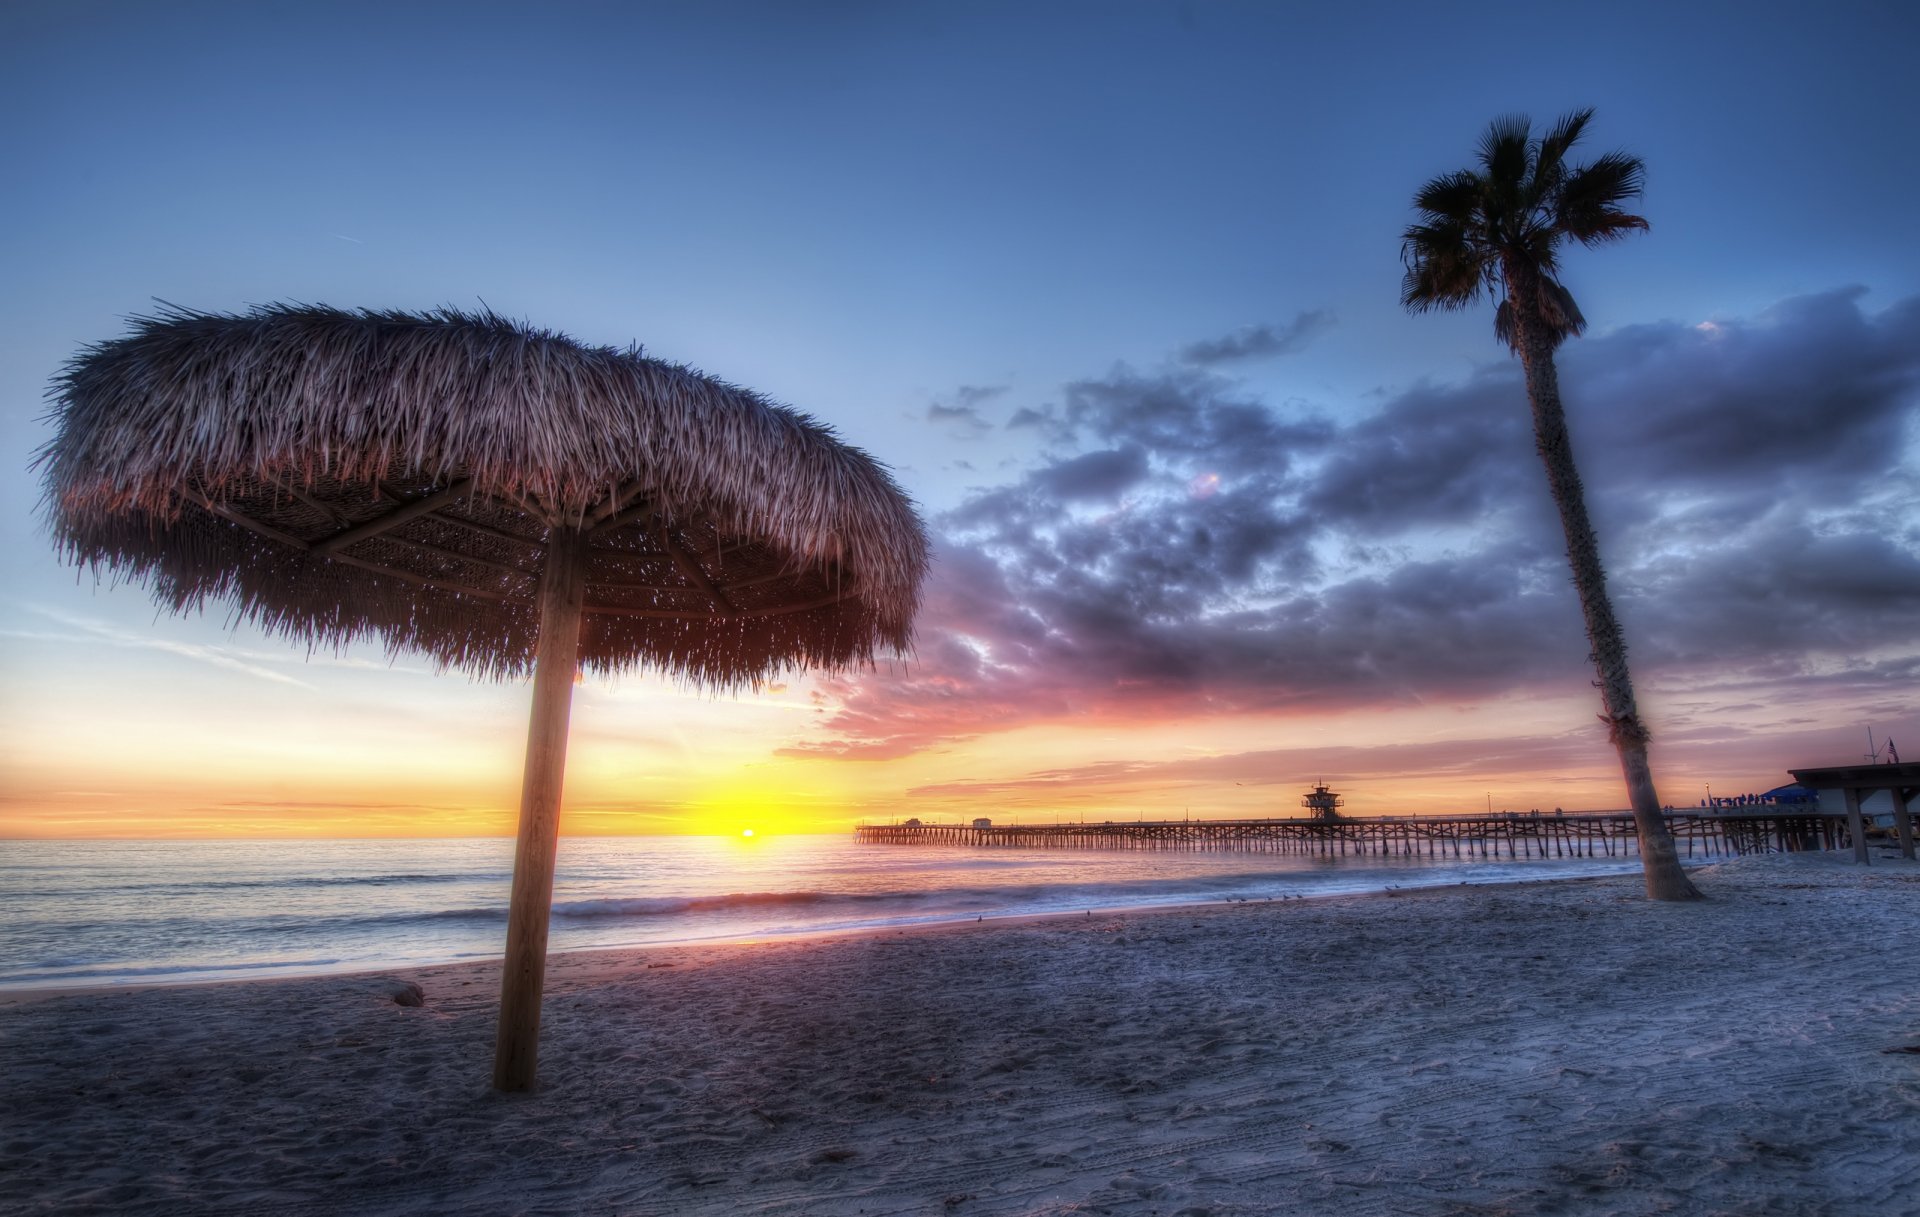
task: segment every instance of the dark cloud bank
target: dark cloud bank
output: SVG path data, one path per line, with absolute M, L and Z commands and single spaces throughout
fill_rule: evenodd
M 1349 425 L 1273 410 L 1212 367 L 1284 338 L 1267 329 L 1192 346 L 1167 371 L 1115 373 L 1066 386 L 1057 404 L 1013 411 L 1008 426 L 1032 426 L 1048 443 L 1044 458 L 1015 482 L 983 490 L 936 522 L 940 542 L 914 664 L 837 684 L 822 735 L 798 753 L 886 758 L 1037 721 L 1463 702 L 1522 688 L 1579 688 L 1590 676 L 1555 512 L 1543 486 L 1518 366 L 1493 363 L 1462 384 L 1419 384 Z M 1728 688 L 1843 688 L 1901 703 L 1920 680 L 1920 434 L 1920 297 L 1869 314 L 1849 290 L 1791 300 L 1757 318 L 1708 326 L 1648 324 L 1569 344 L 1559 362 L 1578 452 L 1620 610 L 1643 682 L 1691 680 Z M 1305 313 L 1287 331 L 1320 325 Z

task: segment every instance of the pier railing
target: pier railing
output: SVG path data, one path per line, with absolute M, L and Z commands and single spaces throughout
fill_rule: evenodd
M 1429 817 L 1365 817 L 1077 823 L 978 826 L 957 824 L 861 824 L 854 830 L 857 842 L 881 845 L 1235 851 L 1360 856 L 1505 857 L 1623 857 L 1637 854 L 1637 835 L 1630 811 L 1562 814 L 1515 813 Z M 1740 813 L 1678 811 L 1665 816 L 1678 848 L 1688 857 L 1833 849 L 1850 846 L 1845 816 L 1808 809 Z

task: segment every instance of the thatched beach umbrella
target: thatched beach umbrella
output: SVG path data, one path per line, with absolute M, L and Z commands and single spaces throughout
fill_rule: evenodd
M 577 673 L 652 667 L 708 690 L 748 687 L 792 666 L 835 670 L 907 646 L 928 550 L 914 507 L 880 465 L 804 416 L 743 390 L 628 350 L 589 347 L 488 314 L 361 312 L 275 305 L 238 317 L 173 310 L 134 322 L 133 334 L 82 351 L 53 388 L 55 437 L 40 453 L 54 538 L 66 559 L 140 581 L 175 612 L 217 602 L 267 632 L 336 647 L 368 637 L 480 677 L 534 677 L 493 1083 L 504 1090 L 532 1086 L 572 685 Z

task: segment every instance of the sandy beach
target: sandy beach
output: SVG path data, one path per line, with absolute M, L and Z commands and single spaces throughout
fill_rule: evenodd
M 1699 871 L 1708 904 L 1648 904 L 1631 877 L 1315 901 L 1262 902 L 797 941 L 556 956 L 549 975 L 539 1093 L 507 1098 L 488 1089 L 498 962 L 398 973 L 0 998 L 7 1085 L 0 1121 L 0 1212 L 26 1214 L 1127 1214 L 1913 1214 L 1920 1205 L 1920 867 L 1883 858 L 1864 869 L 1822 854 L 1744 858 Z M 420 985 L 424 1006 L 395 1004 L 401 981 Z

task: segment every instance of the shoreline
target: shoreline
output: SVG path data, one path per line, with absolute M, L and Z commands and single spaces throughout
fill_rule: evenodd
M 1171 914 L 1243 904 L 1250 906 L 1400 898 L 1468 889 L 1489 890 L 1526 886 L 1588 883 L 1624 877 L 1617 872 L 1589 875 L 1557 875 L 1535 879 L 1468 880 L 1363 891 L 1305 894 L 1278 901 L 1267 899 L 1202 900 L 1133 905 L 1091 906 L 1086 909 L 977 915 L 970 921 L 965 915 L 905 923 L 717 936 L 709 938 L 608 946 L 592 946 L 549 952 L 548 962 L 581 956 L 612 956 L 678 950 L 728 949 L 782 943 L 1004 926 L 1109 916 Z M 405 973 L 421 974 L 486 965 L 498 966 L 504 956 L 489 954 L 427 961 L 398 961 L 363 966 L 359 961 L 336 968 L 257 975 L 141 980 L 106 979 L 86 984 L 31 984 L 14 987 L 0 982 L 0 1009 L 62 997 L 232 985 L 265 985 L 323 979 L 375 978 Z
M 1703 869 L 1703 903 L 1649 903 L 1636 875 L 977 922 L 951 922 L 802 940 L 569 953 L 552 960 L 544 1005 L 539 1090 L 506 1097 L 489 1089 L 499 961 L 405 971 L 426 990 L 422 1007 L 396 1005 L 393 973 L 100 990 L 0 1008 L 9 1061 L 8 1130 L 0 1146 L 10 1214 L 253 1217 L 559 1217 L 580 1214 L 799 1217 L 1099 1213 L 1120 1217 L 1510 1213 L 1783 1212 L 1895 1217 L 1910 1211 L 1920 1139 L 1920 979 L 1900 948 L 1920 919 L 1920 864 L 1755 854 Z

